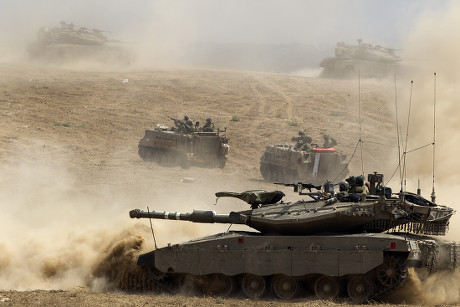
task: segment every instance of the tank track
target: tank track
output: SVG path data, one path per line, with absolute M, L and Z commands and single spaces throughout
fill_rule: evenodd
M 364 275 L 355 275 L 354 277 L 364 278 L 369 281 L 370 290 L 370 295 L 362 298 L 358 297 L 347 297 L 355 303 L 363 303 L 371 301 L 381 301 L 388 295 L 403 285 L 407 277 L 407 270 L 403 260 L 390 256 L 385 256 L 383 264 Z M 184 274 L 163 274 L 152 266 L 143 267 L 145 275 L 159 288 L 166 293 L 175 294 L 180 293 L 194 295 L 207 287 L 200 287 L 192 283 L 199 281 L 201 277 Z M 316 276 L 310 276 L 302 279 L 309 282 L 304 286 L 299 286 L 300 291 L 297 291 L 296 297 L 300 296 L 303 297 L 309 294 L 306 289 L 310 288 L 309 285 L 315 285 L 314 281 L 322 277 L 333 279 L 333 277 L 324 275 Z M 353 276 L 344 277 L 335 279 L 337 283 L 338 288 L 345 288 L 345 299 L 347 296 L 347 286 Z M 275 280 L 276 275 L 269 278 L 261 277 L 268 282 L 265 291 L 262 291 L 264 295 L 271 291 L 273 296 L 279 296 L 274 289 L 273 285 L 270 285 L 271 281 Z M 327 297 L 323 297 L 316 295 L 318 299 L 327 299 Z M 241 283 L 242 277 L 240 276 L 237 280 Z M 339 291 L 336 294 L 331 296 L 333 298 L 338 295 Z M 291 299 L 284 297 L 278 297 L 282 299 Z M 250 297 L 250 293 L 248 298 L 260 298 L 258 297 Z M 248 296 L 247 292 L 241 291 Z M 183 281 L 188 279 L 188 283 Z
M 265 181 L 269 181 L 290 182 L 296 182 L 300 180 L 298 176 L 297 171 L 288 169 L 281 166 L 274 165 L 266 163 L 261 163 L 260 167 L 260 171 Z
M 178 286 L 177 282 L 174 278 L 169 275 L 165 274 L 163 274 L 157 270 L 157 269 L 152 266 L 143 266 L 142 269 L 146 277 L 153 283 L 157 286 L 159 291 L 157 292 L 164 292 L 172 294 L 176 294 L 178 291 Z
M 153 162 L 161 164 L 174 166 L 179 165 L 184 168 L 188 168 L 192 165 L 196 166 L 209 167 L 215 167 L 223 169 L 226 165 L 227 159 L 225 156 L 221 157 L 218 157 L 215 159 L 207 161 L 197 161 L 189 160 L 186 155 L 181 155 L 175 152 L 169 152 L 162 149 L 151 148 L 147 147 L 139 146 L 138 153 L 142 160 L 148 162 Z

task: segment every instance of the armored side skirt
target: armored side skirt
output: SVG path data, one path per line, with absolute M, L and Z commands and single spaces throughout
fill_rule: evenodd
M 406 239 L 396 236 L 381 234 L 342 235 L 332 236 L 266 236 L 241 232 L 230 232 L 192 241 L 182 244 L 173 245 L 139 256 L 138 265 L 143 266 L 150 265 L 160 272 L 165 273 L 182 273 L 196 275 L 205 275 L 219 273 L 231 276 L 248 273 L 263 276 L 278 274 L 283 274 L 289 276 L 300 276 L 312 274 L 322 274 L 330 276 L 343 276 L 353 274 L 364 274 L 382 264 L 386 253 L 393 254 L 405 261 L 411 252 L 411 246 Z

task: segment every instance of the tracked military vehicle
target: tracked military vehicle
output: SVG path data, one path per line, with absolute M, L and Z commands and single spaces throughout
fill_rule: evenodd
M 62 20 L 59 27 L 51 27 L 53 28 L 44 27 L 40 28 L 37 33 L 37 40 L 29 44 L 27 48 L 30 58 L 34 60 L 40 60 L 55 63 L 63 63 L 81 60 L 90 60 L 107 63 L 124 64 L 129 64 L 132 59 L 132 55 L 130 51 L 117 40 L 109 39 L 103 34 L 104 31 L 96 29 L 90 29 L 83 27 L 77 27 L 72 23 L 68 24 Z
M 383 174 L 369 174 L 369 194 L 353 193 L 359 190 L 356 186 L 335 193 L 333 185 L 328 182 L 323 186 L 299 183 L 286 185 L 294 187 L 295 191 L 312 199 L 289 202 L 282 201 L 284 191 L 247 191 L 242 193 L 218 192 L 216 197 L 236 197 L 250 204 L 251 209 L 219 215 L 213 211 L 195 210 L 191 213 L 147 212 L 137 209 L 130 211 L 130 218 L 147 218 L 189 221 L 197 223 L 220 223 L 245 225 L 257 231 L 231 231 L 157 249 L 139 256 L 138 263 L 151 280 L 167 291 L 174 292 L 186 288 L 214 295 L 228 295 L 240 290 L 249 298 L 259 298 L 270 292 L 280 299 L 290 299 L 297 296 L 303 296 L 311 292 L 321 299 L 332 298 L 342 295 L 357 303 L 381 299 L 404 283 L 408 267 L 432 270 L 443 268 L 452 269 L 457 267 L 460 254 L 458 244 L 444 242 L 431 236 L 444 235 L 454 210 L 448 207 L 438 205 L 416 194 L 406 192 L 392 193 L 390 189 L 383 186 Z
M 349 45 L 343 42 L 337 42 L 335 49 L 335 57 L 324 58 L 320 65 L 323 69 L 320 77 L 345 78 L 355 78 L 359 75 L 365 78 L 379 78 L 389 76 L 393 76 L 399 69 L 401 59 L 396 54 L 394 49 L 364 43 L 358 38 L 358 45 Z
M 143 138 L 139 141 L 138 150 L 139 156 L 145 161 L 152 161 L 163 164 L 178 165 L 185 167 L 192 165 L 207 167 L 215 167 L 224 168 L 226 163 L 229 149 L 228 140 L 226 135 L 226 131 L 221 131 L 217 128 L 217 132 L 200 132 L 186 133 L 182 130 L 159 123 L 155 129 L 147 129 Z
M 293 145 L 284 144 L 268 145 L 260 160 L 260 171 L 265 181 L 273 182 L 277 181 L 286 182 L 297 182 L 302 181 L 317 184 L 321 184 L 328 178 L 340 180 L 344 178 L 348 175 L 348 165 L 346 160 L 346 156 L 336 151 L 333 147 L 327 148 L 313 148 L 307 151 L 295 148 Z

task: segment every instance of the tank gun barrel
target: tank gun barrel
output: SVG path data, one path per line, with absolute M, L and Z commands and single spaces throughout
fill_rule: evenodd
M 167 212 L 160 212 L 156 211 L 146 212 L 142 210 L 138 209 L 134 209 L 129 212 L 130 218 L 149 218 L 160 219 L 181 220 L 194 222 L 201 223 L 218 223 L 241 224 L 246 224 L 248 219 L 245 215 L 235 212 L 231 212 L 228 214 L 217 214 L 216 212 L 209 210 L 195 210 L 191 213 Z

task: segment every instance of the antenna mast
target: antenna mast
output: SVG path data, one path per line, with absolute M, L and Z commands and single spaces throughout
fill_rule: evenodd
M 432 189 L 431 200 L 434 204 L 436 199 L 435 190 L 435 150 L 436 130 L 436 77 L 437 75 L 435 71 L 434 76 L 434 97 L 433 110 L 434 108 L 433 115 L 433 164 L 433 168 L 432 173 L 433 171 L 432 185 Z
M 407 122 L 406 133 L 405 146 L 403 156 L 404 154 L 403 165 L 403 177 L 404 185 L 403 183 L 404 188 L 403 191 L 407 190 L 406 189 L 406 162 L 407 150 L 408 142 L 409 126 L 410 116 L 412 100 L 412 93 L 413 85 L 414 81 L 412 80 L 411 79 L 410 98 L 409 109 Z
M 400 191 L 401 193 L 403 190 L 403 182 L 401 164 L 401 154 L 400 137 L 399 126 L 398 115 L 397 98 L 396 75 L 394 76 L 395 84 L 395 105 L 396 129 L 397 134 L 398 152 L 398 164 L 400 175 L 400 182 L 401 186 Z
M 360 68 L 358 72 L 359 74 L 359 85 L 358 83 L 359 94 L 358 99 L 359 97 L 359 140 L 361 152 L 361 160 L 362 174 L 364 177 L 364 170 L 363 157 L 362 134 L 361 115 L 361 101 L 360 82 Z

